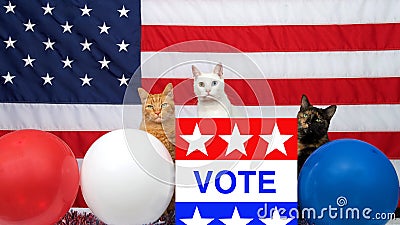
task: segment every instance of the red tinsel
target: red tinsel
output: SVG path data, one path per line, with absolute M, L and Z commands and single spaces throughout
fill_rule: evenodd
M 54 225 L 105 225 L 107 224 L 103 222 L 98 219 L 94 214 L 90 213 L 83 212 L 79 212 L 71 210 L 57 223 Z M 149 224 L 150 225 L 157 225 L 161 224 L 166 225 L 171 225 L 175 224 L 175 212 L 172 212 L 167 215 L 163 215 L 159 220 L 153 223 Z

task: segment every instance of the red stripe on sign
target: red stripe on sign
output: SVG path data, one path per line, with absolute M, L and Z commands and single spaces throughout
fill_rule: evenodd
M 263 119 L 259 118 L 237 119 L 212 119 L 190 118 L 181 118 L 177 120 L 176 141 L 176 160 L 268 160 L 297 160 L 297 119 Z M 284 143 L 285 149 L 281 149 L 282 151 L 271 149 L 271 153 L 267 154 L 267 147 L 272 144 L 261 137 L 261 135 L 272 135 L 275 123 L 281 135 L 290 135 Z M 184 137 L 190 136 L 195 134 L 195 128 L 197 124 L 201 135 L 210 135 L 208 141 L 199 145 L 194 142 L 192 143 Z M 229 143 L 234 143 L 235 140 L 239 140 L 240 136 L 235 136 L 233 130 L 236 125 L 240 135 L 252 135 L 247 141 L 243 141 L 236 145 L 230 145 L 238 147 L 245 147 L 241 149 L 229 147 Z M 230 136 L 229 139 L 225 139 L 219 135 Z M 197 149 L 205 145 L 205 150 Z M 193 151 L 189 149 L 194 146 Z
M 400 96 L 398 93 L 400 89 L 400 77 L 387 77 L 383 78 L 364 78 L 300 79 L 272 79 L 268 80 L 260 79 L 226 79 L 226 92 L 234 105 L 245 105 L 249 106 L 260 105 L 300 105 L 301 95 L 306 94 L 312 100 L 312 104 L 319 105 L 329 105 L 333 104 L 344 105 L 383 104 L 396 104 L 400 103 Z M 193 89 L 193 79 L 143 78 L 142 83 L 143 87 L 153 93 L 161 93 L 166 84 L 171 83 L 174 85 L 175 100 L 177 105 L 195 105 L 197 103 Z M 267 90 L 269 86 L 271 91 Z M 273 96 L 270 94 L 272 90 Z
M 142 32 L 141 51 L 159 51 L 172 45 L 188 41 L 199 40 L 205 40 L 221 42 L 234 47 L 245 52 L 289 52 L 312 51 L 328 51 L 381 50 L 389 50 L 400 49 L 400 23 L 392 23 L 390 24 L 363 24 L 341 25 L 282 25 L 260 26 L 188 26 L 166 25 L 142 25 Z M 167 51 L 206 52 L 232 52 L 237 51 L 227 46 L 218 48 L 202 45 L 193 43 L 192 45 L 176 46 Z
M 100 137 L 104 134 L 108 132 L 109 131 L 49 131 L 49 133 L 51 133 L 59 137 L 60 138 L 70 147 L 74 154 L 76 158 L 83 158 L 90 146 Z M 12 131 L 9 130 L 0 130 L 0 136 L 1 136 Z
M 347 138 L 351 138 L 361 140 L 373 145 L 382 151 L 388 158 L 393 159 L 400 159 L 400 145 L 397 144 L 400 139 L 400 131 L 396 132 L 330 132 L 328 137 L 332 140 Z

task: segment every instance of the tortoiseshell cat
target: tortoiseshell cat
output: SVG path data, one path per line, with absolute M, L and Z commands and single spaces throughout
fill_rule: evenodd
M 142 88 L 138 88 L 138 92 L 141 99 L 142 105 L 142 120 L 140 126 L 140 130 L 146 131 L 154 136 L 161 141 L 168 150 L 174 162 L 175 160 L 175 106 L 173 96 L 173 87 L 170 82 L 165 88 L 163 92 L 158 94 L 150 94 Z M 171 212 L 175 209 L 175 200 L 173 195 L 170 203 L 167 209 L 163 214 L 166 215 Z
M 328 142 L 329 142 L 328 133 L 330 122 L 332 118 L 336 111 L 337 105 L 332 105 L 324 109 L 315 107 L 311 105 L 307 97 L 303 94 L 301 101 L 301 105 L 300 110 L 297 115 L 298 123 L 298 174 L 300 171 L 307 158 L 319 147 Z

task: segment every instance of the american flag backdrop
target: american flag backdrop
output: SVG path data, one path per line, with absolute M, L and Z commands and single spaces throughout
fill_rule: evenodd
M 140 87 L 160 93 L 168 82 L 174 83 L 178 117 L 195 117 L 196 109 L 194 97 L 190 62 L 170 71 L 168 66 L 199 60 L 210 60 L 228 66 L 224 74 L 227 84 L 241 97 L 242 104 L 250 109 L 259 103 L 249 92 L 249 84 L 259 93 L 268 93 L 268 86 L 264 86 L 266 79 L 274 97 L 276 118 L 294 118 L 299 108 L 302 94 L 306 94 L 312 103 L 317 106 L 338 105 L 338 109 L 332 120 L 329 134 L 331 139 L 354 138 L 366 141 L 381 149 L 392 161 L 400 172 L 400 81 L 400 1 L 356 0 L 352 1 L 290 0 L 285 1 L 265 0 L 242 1 L 238 0 L 171 0 L 167 1 L 151 0 L 134 1 L 130 0 L 97 1 L 91 0 L 75 0 L 61 1 L 39 0 L 30 1 L 14 0 L 0 0 L 0 124 L 1 134 L 20 129 L 33 128 L 50 131 L 62 138 L 72 149 L 79 162 L 94 141 L 107 131 L 123 128 L 123 98 L 128 82 L 135 89 Z M 138 127 L 141 117 L 140 102 L 136 94 L 132 92 L 135 113 L 129 126 Z M 168 49 L 172 45 L 193 40 L 207 40 L 226 44 L 213 48 L 200 42 Z M 84 201 L 79 196 L 74 207 L 85 207 Z M 265 108 L 272 106 L 269 101 L 260 105 Z M 242 62 L 244 54 L 252 63 Z M 212 69 L 205 66 L 199 66 L 201 70 Z M 140 64 L 141 73 L 135 73 Z M 240 77 L 231 71 L 240 71 Z

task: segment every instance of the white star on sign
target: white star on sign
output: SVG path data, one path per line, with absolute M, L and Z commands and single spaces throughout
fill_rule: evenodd
M 84 8 L 80 8 L 80 9 L 82 12 L 81 16 L 88 15 L 86 16 L 90 16 L 90 11 L 93 9 L 88 8 L 86 4 L 85 4 Z
M 69 23 L 67 20 L 65 25 L 61 25 L 61 26 L 64 30 L 63 29 L 63 33 L 67 32 L 72 33 L 71 29 L 73 26 L 74 25 L 69 25 Z
M 12 79 L 16 77 L 15 76 L 11 76 L 11 75 L 8 71 L 6 76 L 1 76 L 5 79 L 4 84 L 6 84 L 8 82 L 10 82 L 12 85 L 13 83 Z
M 107 61 L 104 55 L 103 60 L 97 61 L 101 64 L 101 68 L 102 70 L 105 66 L 108 70 L 109 68 L 108 63 L 109 65 L 110 61 Z
M 120 82 L 120 86 L 124 85 L 128 86 L 128 85 L 127 81 L 131 78 L 125 78 L 124 74 L 123 73 L 122 78 L 118 79 Z
M 231 153 L 235 150 L 237 150 L 242 153 L 242 154 L 247 155 L 245 148 L 244 143 L 250 139 L 253 135 L 241 135 L 239 130 L 237 124 L 235 124 L 232 133 L 232 135 L 218 135 L 229 144 L 228 145 L 226 152 L 226 156 Z
M 48 84 L 52 85 L 52 79 L 54 79 L 54 77 L 50 77 L 49 73 L 46 73 L 46 77 L 41 77 L 44 81 L 43 85 L 44 85 L 48 83 Z
M 287 155 L 286 150 L 284 144 L 287 140 L 293 136 L 294 135 L 281 135 L 277 125 L 276 122 L 273 129 L 272 135 L 260 135 L 261 138 L 265 140 L 268 144 L 267 150 L 265 156 L 269 154 L 276 149 L 283 153 L 283 154 Z
M 26 62 L 25 63 L 24 67 L 25 67 L 29 65 L 29 66 L 33 67 L 33 61 L 37 60 L 33 58 L 30 58 L 30 57 L 29 53 L 26 59 L 21 59 Z
M 5 42 L 7 46 L 6 45 L 6 49 L 10 47 L 15 48 L 14 43 L 18 40 L 12 40 L 10 36 L 9 36 L 8 40 L 4 41 Z
M 46 50 L 50 48 L 52 50 L 54 50 L 53 45 L 56 43 L 54 42 L 50 42 L 52 41 L 48 38 L 47 42 L 42 42 L 45 46 L 45 50 Z
M 185 141 L 189 143 L 188 151 L 187 152 L 186 156 L 197 150 L 208 156 L 205 145 L 206 142 L 214 136 L 212 135 L 203 135 L 201 134 L 197 123 L 196 124 L 192 135 L 180 135 Z
M 120 13 L 120 17 L 125 16 L 127 19 L 128 17 L 127 13 L 131 10 L 129 10 L 125 9 L 125 7 L 123 4 L 122 9 L 118 10 L 116 10 Z
M 80 43 L 83 47 L 82 51 L 86 50 L 91 51 L 90 48 L 90 46 L 93 44 L 89 42 L 88 43 L 86 38 L 85 37 L 85 42 L 84 43 Z
M 123 50 L 127 52 L 128 52 L 127 48 L 130 44 L 125 43 L 124 39 L 123 41 L 122 39 L 122 43 L 116 45 L 120 46 L 119 47 L 119 52 L 121 52 Z
M 61 60 L 64 64 L 63 68 L 68 67 L 72 68 L 72 65 L 71 65 L 74 60 L 69 60 L 69 59 L 68 55 L 67 58 L 65 60 Z
M 248 218 L 250 219 L 241 218 L 237 209 L 237 207 L 235 207 L 233 214 L 231 218 L 232 219 L 219 219 L 221 222 L 227 225 L 245 225 L 252 221 L 253 219 Z
M 258 219 L 265 224 L 268 225 L 285 225 L 294 219 L 292 218 L 281 218 L 279 212 L 279 211 L 275 206 L 275 210 L 273 210 L 273 213 L 271 218 L 267 218 L 261 219 L 262 218 Z
M 27 21 L 29 22 L 23 25 L 26 26 L 25 32 L 26 31 L 31 30 L 33 33 L 34 31 L 33 27 L 37 24 L 35 24 L 31 23 L 30 19 Z
M 86 83 L 88 86 L 91 86 L 90 81 L 94 78 L 88 78 L 87 75 L 86 73 L 84 78 L 80 78 L 82 81 L 82 85 L 83 87 Z
M 210 223 L 210 222 L 214 220 L 213 218 L 202 218 L 199 212 L 198 207 L 196 207 L 196 208 L 192 217 L 193 218 L 181 219 L 180 220 L 187 225 L 206 225 Z
M 108 31 L 108 29 L 112 28 L 107 26 L 106 25 L 104 21 L 102 26 L 98 26 L 98 27 L 100 30 L 100 34 L 104 32 L 104 33 L 109 34 Z
M 7 13 L 11 12 L 15 14 L 14 9 L 16 6 L 17 5 L 12 5 L 10 1 L 9 1 L 8 5 L 4 6 L 6 9 L 6 13 Z
M 43 11 L 44 9 L 44 14 L 43 15 L 49 14 L 52 15 L 52 11 L 54 8 L 55 7 L 50 7 L 49 3 L 48 1 L 46 7 L 42 7 Z

